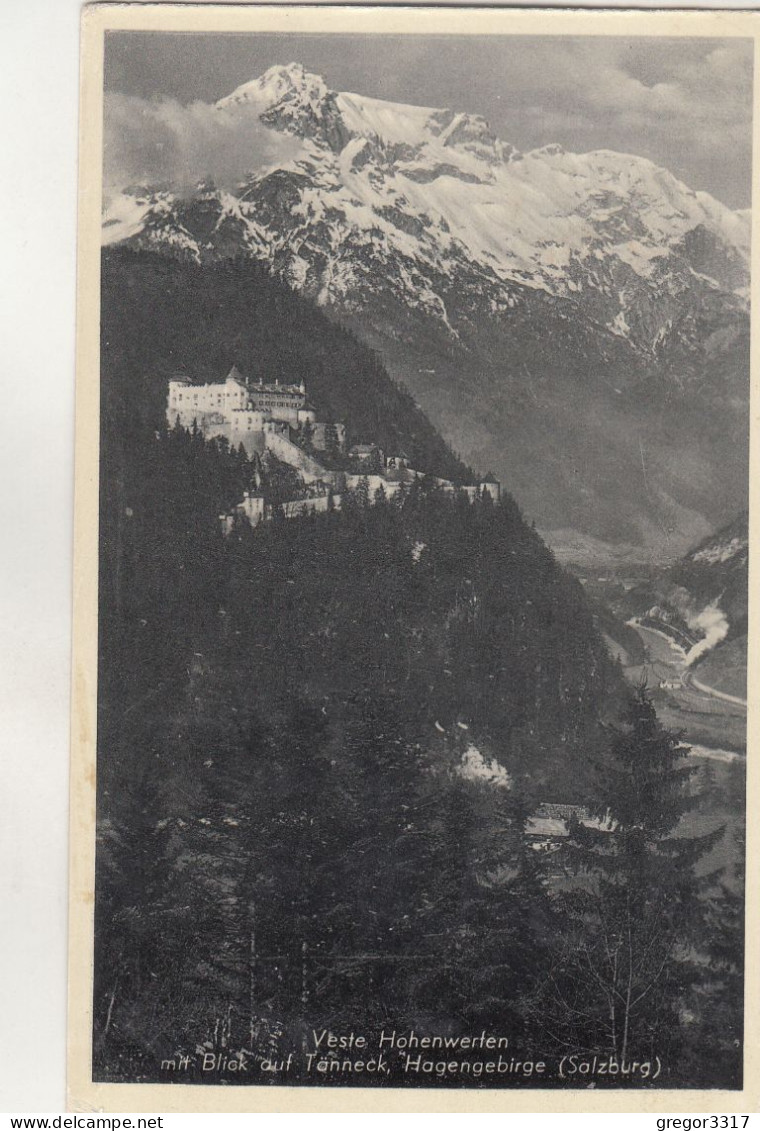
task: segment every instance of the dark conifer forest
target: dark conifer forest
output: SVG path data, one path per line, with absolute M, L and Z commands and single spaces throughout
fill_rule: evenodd
M 596 1079 L 597 1086 L 738 1086 L 741 1054 L 741 905 L 719 875 L 697 877 L 696 866 L 722 831 L 700 838 L 679 835 L 679 820 L 700 799 L 678 737 L 660 726 L 644 689 L 633 695 L 607 652 L 580 584 L 562 570 L 506 492 L 500 504 L 444 493 L 422 480 L 391 501 L 347 495 L 340 510 L 222 532 L 219 519 L 250 485 L 253 468 L 245 454 L 163 422 L 167 376 L 179 365 L 198 378 L 218 380 L 234 362 L 251 375 L 303 376 L 317 406 L 345 423 L 351 436 L 405 449 L 422 470 L 464 481 L 472 479 L 422 414 L 361 344 L 249 263 L 200 268 L 121 251 L 105 258 L 103 279 L 97 889 L 93 1052 L 95 1080 L 314 1084 L 306 1059 L 313 1030 L 368 1035 L 392 1030 L 450 1037 L 486 1032 L 509 1037 L 509 1055 L 548 1064 L 542 1087 L 562 1085 L 555 1068 L 565 1053 L 661 1063 L 659 1076 Z M 538 852 L 525 832 L 526 821 L 544 803 L 582 806 L 599 817 L 599 829 L 575 822 L 559 852 Z M 410 1075 L 395 1052 L 386 1074 L 316 1080 L 336 1084 L 535 1086 L 535 1076 Z M 244 1080 L 223 1068 L 208 1078 L 201 1065 L 207 1056 L 252 1064 Z

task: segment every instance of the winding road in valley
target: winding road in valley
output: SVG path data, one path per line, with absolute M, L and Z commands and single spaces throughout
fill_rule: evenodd
M 718 743 L 724 742 L 733 745 L 723 734 L 723 723 L 726 733 L 733 730 L 735 742 L 738 731 L 743 732 L 747 708 L 746 700 L 733 696 L 702 683 L 693 669 L 686 666 L 684 649 L 665 633 L 633 621 L 629 624 L 640 636 L 645 646 L 647 659 L 643 665 L 629 666 L 626 671 L 629 679 L 636 684 L 643 676 L 651 687 L 660 689 L 671 701 L 674 717 L 665 721 L 683 727 L 694 756 L 716 761 L 727 762 L 745 758 L 743 754 L 719 747 Z
M 714 698 L 738 705 L 746 709 L 748 705 L 746 700 L 740 697 L 734 696 L 716 689 L 699 681 L 691 668 L 686 668 L 681 674 L 681 681 L 683 686 L 689 690 L 694 692 L 704 698 Z
M 729 703 L 745 712 L 748 704 L 745 699 L 722 692 L 705 684 L 698 679 L 693 668 L 686 666 L 684 649 L 665 633 L 633 621 L 629 625 L 634 628 L 642 639 L 650 661 L 645 665 L 660 682 L 673 682 L 677 679 L 688 695 L 704 702 L 713 699 L 723 703 Z

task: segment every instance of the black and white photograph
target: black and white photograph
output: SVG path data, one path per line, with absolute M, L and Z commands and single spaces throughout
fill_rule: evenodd
M 449 10 L 404 32 L 362 23 L 357 9 L 344 29 L 291 19 L 272 31 L 134 23 L 100 31 L 97 192 L 100 245 L 84 317 L 98 344 L 77 426 L 96 452 L 95 507 L 78 519 L 98 557 L 77 599 L 97 616 L 97 672 L 88 683 L 94 707 L 81 741 L 93 750 L 94 868 L 86 1046 L 90 1083 L 229 1089 L 275 1088 L 627 1094 L 676 1090 L 743 1094 L 745 1071 L 745 927 L 753 68 L 755 23 L 696 16 L 670 35 L 664 12 L 641 24 L 579 22 L 515 32 L 492 12 Z

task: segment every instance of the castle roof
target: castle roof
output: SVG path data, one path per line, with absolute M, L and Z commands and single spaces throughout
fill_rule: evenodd
M 234 380 L 241 384 L 245 385 L 247 383 L 245 378 L 242 374 L 234 363 L 227 376 L 227 380 Z
M 269 393 L 274 394 L 283 392 L 305 396 L 305 391 L 299 384 L 287 383 L 276 383 L 259 381 L 248 386 L 250 393 L 253 395 L 257 393 Z

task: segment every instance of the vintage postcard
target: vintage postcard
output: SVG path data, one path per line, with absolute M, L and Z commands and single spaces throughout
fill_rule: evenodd
M 750 14 L 130 4 L 88 6 L 83 18 L 71 943 L 70 1104 L 77 1110 L 757 1111 L 757 873 L 758 844 L 745 818 L 755 788 L 757 615 L 749 596 L 752 334 L 754 88 L 760 18 Z

